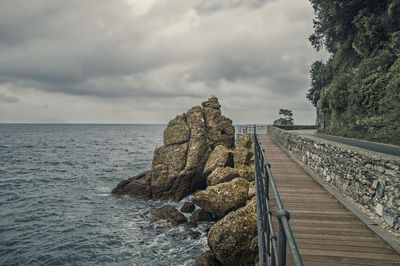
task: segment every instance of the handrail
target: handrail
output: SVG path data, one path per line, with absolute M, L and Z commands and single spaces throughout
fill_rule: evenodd
M 259 257 L 259 265 L 263 266 L 268 265 L 273 265 L 286 266 L 286 245 L 288 244 L 292 259 L 294 265 L 303 265 L 303 263 L 299 252 L 289 223 L 290 215 L 288 211 L 284 209 L 276 184 L 270 169 L 270 165 L 267 160 L 265 152 L 261 147 L 258 137 L 255 124 L 254 127 L 254 152 L 255 174 L 257 197 L 257 217 L 258 235 Z M 272 189 L 277 208 L 276 217 L 279 222 L 278 236 L 275 235 L 272 220 L 272 213 L 269 207 L 269 190 Z

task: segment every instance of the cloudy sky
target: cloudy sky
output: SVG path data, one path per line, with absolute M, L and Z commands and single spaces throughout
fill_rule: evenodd
M 0 0 L 0 122 L 37 122 L 98 123 L 166 123 L 172 118 L 213 95 L 220 99 L 223 113 L 237 123 L 270 123 L 279 116 L 277 111 L 282 107 L 293 110 L 295 123 L 302 124 L 315 123 L 314 108 L 305 97 L 310 78 L 309 71 L 311 63 L 325 55 L 314 51 L 307 39 L 312 32 L 313 11 L 308 0 L 115 0 L 109 1 L 87 0 Z

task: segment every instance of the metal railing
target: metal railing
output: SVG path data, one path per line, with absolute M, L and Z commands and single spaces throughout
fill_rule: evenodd
M 242 135 L 247 134 L 253 133 L 254 127 L 256 127 L 256 130 L 259 131 L 263 131 L 267 129 L 267 125 L 265 124 L 248 124 L 244 125 L 235 125 L 236 134 Z
M 259 256 L 259 265 L 263 266 L 268 265 L 277 265 L 282 266 L 286 265 L 286 255 L 287 243 L 292 257 L 292 261 L 294 265 L 303 265 L 289 222 L 290 216 L 289 212 L 285 210 L 281 201 L 275 181 L 271 173 L 270 168 L 265 152 L 261 147 L 257 134 L 256 125 L 252 128 L 254 133 L 255 173 L 256 177 L 257 213 L 258 238 Z M 279 222 L 278 235 L 275 234 L 272 219 L 273 214 L 269 206 L 269 192 L 271 188 L 275 201 L 277 210 L 276 214 L 276 218 Z

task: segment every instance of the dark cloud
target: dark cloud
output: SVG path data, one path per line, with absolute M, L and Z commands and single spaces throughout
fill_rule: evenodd
M 223 0 L 202 0 L 194 7 L 196 11 L 200 14 L 209 14 L 223 10 L 225 10 L 231 8 L 245 7 L 252 8 L 259 8 L 269 2 L 278 1 L 276 0 Z
M 306 39 L 312 31 L 312 9 L 307 0 L 296 1 L 286 0 L 194 0 L 190 1 L 126 0 L 111 1 L 79 0 L 60 1 L 46 0 L 15 0 L 1 2 L 0 18 L 0 87 L 9 98 L 21 99 L 21 110 L 30 104 L 33 110 L 40 110 L 42 102 L 65 102 L 66 97 L 83 105 L 102 106 L 107 100 L 111 109 L 117 100 L 126 105 L 126 111 L 144 101 L 153 102 L 157 107 L 168 103 L 178 111 L 183 99 L 190 104 L 199 102 L 212 94 L 219 96 L 234 120 L 246 120 L 255 118 L 253 104 L 275 106 L 282 100 L 293 106 L 312 112 L 312 107 L 305 98 L 305 92 L 309 84 L 309 65 L 318 58 Z M 65 106 L 50 104 L 50 108 L 61 108 L 57 117 L 50 117 L 38 112 L 36 120 L 45 115 L 46 119 L 77 120 L 76 115 Z M 140 110 L 150 122 L 161 122 L 161 110 L 148 111 Z M 0 121 L 11 118 L 13 112 L 4 109 Z M 98 120 L 83 106 L 81 112 L 89 119 Z M 260 119 L 265 116 L 265 111 L 260 109 Z M 273 109 L 267 119 L 272 119 Z M 25 95 L 29 91 L 30 98 Z

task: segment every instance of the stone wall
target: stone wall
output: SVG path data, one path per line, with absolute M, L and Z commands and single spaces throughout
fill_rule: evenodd
M 286 131 L 272 126 L 268 126 L 268 133 L 273 139 L 278 144 L 315 173 L 317 177 L 328 184 L 345 197 L 350 198 L 376 215 L 380 216 L 391 227 L 398 231 L 400 227 L 400 158 L 397 156 L 388 155 L 342 144 L 310 136 L 302 135 L 293 131 Z

